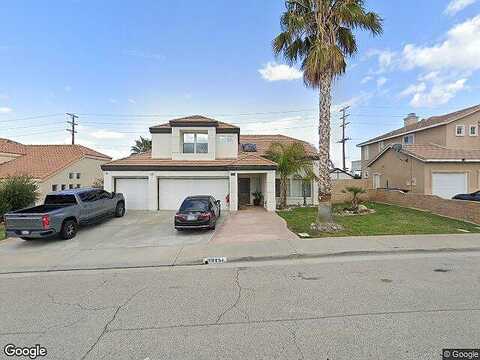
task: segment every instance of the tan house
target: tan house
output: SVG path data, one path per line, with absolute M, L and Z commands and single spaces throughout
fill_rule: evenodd
M 170 120 L 171 121 L 150 128 L 152 139 L 152 151 L 132 156 L 102 165 L 104 172 L 104 186 L 106 190 L 124 193 L 127 208 L 149 210 L 177 210 L 185 197 L 193 195 L 211 195 L 222 202 L 222 208 L 235 211 L 243 206 L 252 205 L 255 192 L 260 192 L 263 197 L 262 205 L 269 211 L 275 211 L 277 199 L 279 195 L 279 176 L 276 171 L 277 164 L 265 158 L 265 152 L 274 141 L 286 143 L 301 142 L 311 159 L 318 159 L 317 150 L 308 143 L 282 135 L 240 135 L 240 127 L 198 115 Z M 287 202 L 291 204 L 303 204 L 302 181 L 297 175 L 289 178 Z M 316 187 L 311 183 L 306 190 L 308 203 L 316 203 Z
M 39 187 L 40 196 L 37 202 L 42 202 L 45 196 L 48 192 L 74 188 L 85 187 L 91 186 L 96 180 L 104 178 L 100 166 L 105 163 L 111 161 L 111 157 L 80 145 L 26 145 L 6 139 L 0 139 L 0 179 L 15 175 L 28 175 L 35 179 Z
M 454 194 L 472 192 L 480 189 L 480 139 L 479 135 L 480 113 L 480 104 L 460 111 L 440 116 L 436 116 L 421 120 L 414 114 L 410 114 L 405 120 L 404 127 L 374 138 L 358 145 L 361 149 L 362 161 L 362 177 L 372 179 L 373 188 L 395 188 L 423 194 L 431 194 L 450 199 Z

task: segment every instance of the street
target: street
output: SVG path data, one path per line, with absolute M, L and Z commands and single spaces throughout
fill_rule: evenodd
M 442 348 L 478 348 L 480 320 L 480 252 L 458 253 L 326 257 L 321 259 L 257 262 L 218 265 L 81 271 L 61 271 L 0 275 L 1 310 L 0 341 L 4 359 L 3 347 L 9 343 L 24 347 L 39 344 L 47 349 L 46 359 L 319 359 L 441 359 Z

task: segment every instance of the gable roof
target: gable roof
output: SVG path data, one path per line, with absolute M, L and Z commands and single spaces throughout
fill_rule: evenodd
M 185 126 L 212 126 L 216 127 L 219 132 L 225 131 L 229 130 L 235 132 L 239 132 L 239 127 L 207 117 L 199 115 L 194 115 L 185 117 L 173 119 L 166 123 L 160 124 L 149 128 L 151 133 L 155 133 L 170 132 L 172 127 Z
M 354 175 L 353 175 L 347 171 L 344 170 L 339 168 L 333 168 L 329 170 L 330 174 L 335 173 L 343 173 L 351 177 L 352 178 L 354 178 Z
M 0 153 L 16 154 L 21 155 L 25 154 L 25 145 L 22 144 L 8 139 L 2 138 L 0 138 Z
M 357 145 L 359 147 L 380 141 L 399 136 L 420 131 L 431 128 L 447 124 L 465 117 L 480 111 L 480 105 L 476 105 L 468 108 L 447 114 L 439 116 L 434 116 L 429 118 L 423 119 L 413 124 L 400 128 L 379 136 L 373 138 Z
M 448 148 L 435 144 L 428 144 L 424 145 L 403 145 L 399 152 L 408 156 L 410 156 L 422 162 L 480 162 L 480 150 L 464 149 L 456 149 Z M 393 148 L 394 144 L 390 144 L 371 161 L 366 166 L 370 166 L 388 151 Z
M 0 178 L 16 175 L 28 175 L 39 180 L 44 180 L 84 157 L 88 157 L 101 160 L 110 161 L 111 157 L 81 145 L 24 145 L 17 143 L 24 153 L 12 160 L 0 165 Z
M 276 142 L 285 143 L 289 144 L 297 142 L 303 144 L 305 151 L 309 157 L 318 157 L 318 152 L 316 148 L 311 144 L 307 142 L 287 136 L 278 134 L 276 135 L 240 135 L 240 143 L 244 144 L 247 143 L 251 143 L 256 144 L 257 149 L 256 154 L 264 157 L 271 144 Z

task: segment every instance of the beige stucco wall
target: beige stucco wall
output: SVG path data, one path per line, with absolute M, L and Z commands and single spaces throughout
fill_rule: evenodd
M 451 123 L 446 126 L 446 146 L 452 148 L 461 148 L 476 149 L 480 149 L 480 137 L 478 134 L 478 126 L 480 122 L 480 113 L 477 113 Z M 456 136 L 456 125 L 465 125 L 465 136 Z M 477 136 L 469 136 L 469 126 L 473 125 L 477 126 Z
M 163 159 L 171 159 L 172 155 L 172 151 L 171 142 L 172 134 L 168 133 L 156 133 L 152 135 L 152 158 Z
M 422 193 L 424 192 L 424 182 L 425 174 L 424 163 L 403 154 L 400 154 L 391 149 L 390 149 L 369 167 L 370 178 L 373 179 L 373 175 L 376 174 L 380 175 L 380 188 L 397 188 L 413 192 Z
M 171 155 L 173 160 L 215 160 L 216 152 L 216 127 L 173 127 L 171 135 L 171 147 L 172 153 Z M 200 154 L 195 153 L 193 154 L 187 154 L 183 153 L 183 133 L 190 133 L 195 132 L 208 134 L 208 153 Z
M 438 172 L 457 173 L 467 173 L 468 192 L 472 192 L 476 191 L 480 189 L 480 164 L 476 163 L 427 163 L 425 166 L 425 195 L 432 195 L 432 173 Z
M 103 174 L 100 166 L 108 161 L 88 158 L 84 158 L 71 165 L 49 178 L 39 184 L 39 188 L 40 196 L 38 202 L 42 203 L 46 195 L 46 194 L 52 191 L 52 185 L 57 184 L 60 191 L 62 184 L 65 184 L 67 189 L 71 183 L 74 187 L 79 184 L 83 187 L 88 187 L 92 185 L 96 179 L 103 179 Z M 72 173 L 80 173 L 80 179 L 69 179 L 69 174 Z
M 216 158 L 219 159 L 233 158 L 237 158 L 238 154 L 238 134 L 216 134 Z

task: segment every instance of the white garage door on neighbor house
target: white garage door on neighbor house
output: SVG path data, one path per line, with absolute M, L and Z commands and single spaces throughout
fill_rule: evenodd
M 148 178 L 115 178 L 115 191 L 124 195 L 126 204 L 126 210 L 144 210 L 148 209 Z
M 432 173 L 432 194 L 443 198 L 450 199 L 455 195 L 462 193 L 467 193 L 468 186 L 466 173 Z
M 158 202 L 160 210 L 178 210 L 182 202 L 187 196 L 202 195 L 210 195 L 221 201 L 222 210 L 227 208 L 225 201 L 226 196 L 229 194 L 229 180 L 225 178 L 197 178 L 193 179 L 165 178 L 160 178 L 158 186 L 159 192 L 159 198 Z

